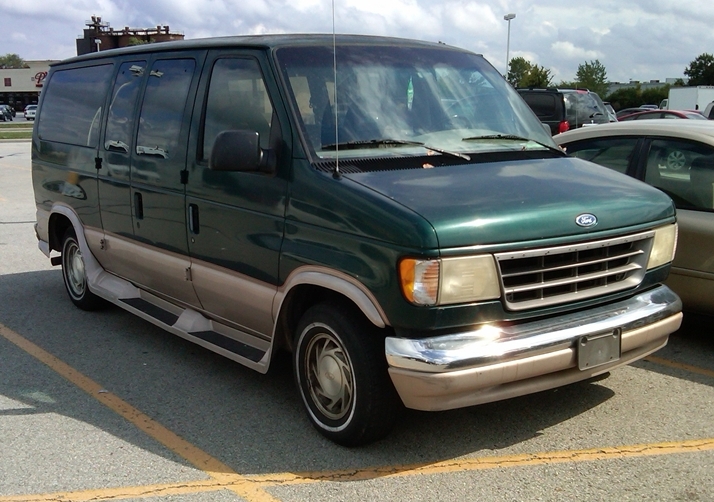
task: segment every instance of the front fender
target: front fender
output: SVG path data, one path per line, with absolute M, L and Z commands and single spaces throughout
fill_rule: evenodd
M 388 318 L 376 299 L 364 285 L 351 276 L 325 267 L 309 266 L 304 266 L 293 271 L 282 286 L 278 290 L 273 302 L 273 315 L 276 320 L 282 308 L 283 303 L 289 292 L 294 288 L 300 285 L 309 285 L 322 287 L 340 294 L 350 299 L 375 326 L 382 328 L 390 325 Z

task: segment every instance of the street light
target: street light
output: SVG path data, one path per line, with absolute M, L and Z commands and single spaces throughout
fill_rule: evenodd
M 507 45 L 506 62 L 506 76 L 508 75 L 509 67 L 509 63 L 510 41 L 510 32 L 511 20 L 516 17 L 516 13 L 510 13 L 504 16 L 504 20 L 507 21 L 508 25 Z

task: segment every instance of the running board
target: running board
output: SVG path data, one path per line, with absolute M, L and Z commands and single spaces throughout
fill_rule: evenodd
M 90 289 L 99 296 L 163 329 L 246 366 L 261 373 L 266 373 L 270 362 L 271 342 L 208 318 L 195 310 L 176 305 L 140 289 L 128 282 L 102 270 L 94 279 L 90 285 Z

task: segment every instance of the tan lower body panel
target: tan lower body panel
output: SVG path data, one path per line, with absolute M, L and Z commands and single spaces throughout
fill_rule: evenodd
M 665 284 L 671 288 L 681 299 L 685 311 L 702 313 L 707 314 L 714 314 L 714 275 L 685 269 L 680 269 L 672 268 L 669 276 Z
M 550 352 L 463 370 L 439 373 L 427 373 L 390 367 L 389 372 L 395 387 L 406 407 L 426 411 L 435 411 L 459 408 L 501 400 L 537 392 L 588 379 L 642 358 L 666 345 L 669 334 L 677 330 L 681 324 L 682 314 L 678 313 L 648 326 L 622 333 L 622 354 L 620 360 L 584 371 L 578 370 L 577 353 L 574 347 L 564 348 Z

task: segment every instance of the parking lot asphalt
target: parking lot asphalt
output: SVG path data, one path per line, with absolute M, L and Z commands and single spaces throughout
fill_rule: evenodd
M 263 376 L 159 329 L 115 307 L 92 313 L 77 310 L 66 297 L 60 272 L 39 252 L 33 230 L 34 206 L 30 174 L 30 143 L 4 141 L 0 148 L 0 502 L 72 500 L 283 501 L 483 500 L 494 501 L 714 500 L 714 320 L 685 314 L 685 326 L 671 337 L 669 345 L 649 358 L 613 372 L 608 378 L 487 405 L 439 413 L 406 411 L 390 437 L 364 448 L 348 449 L 330 443 L 311 428 L 295 390 L 286 360 Z

